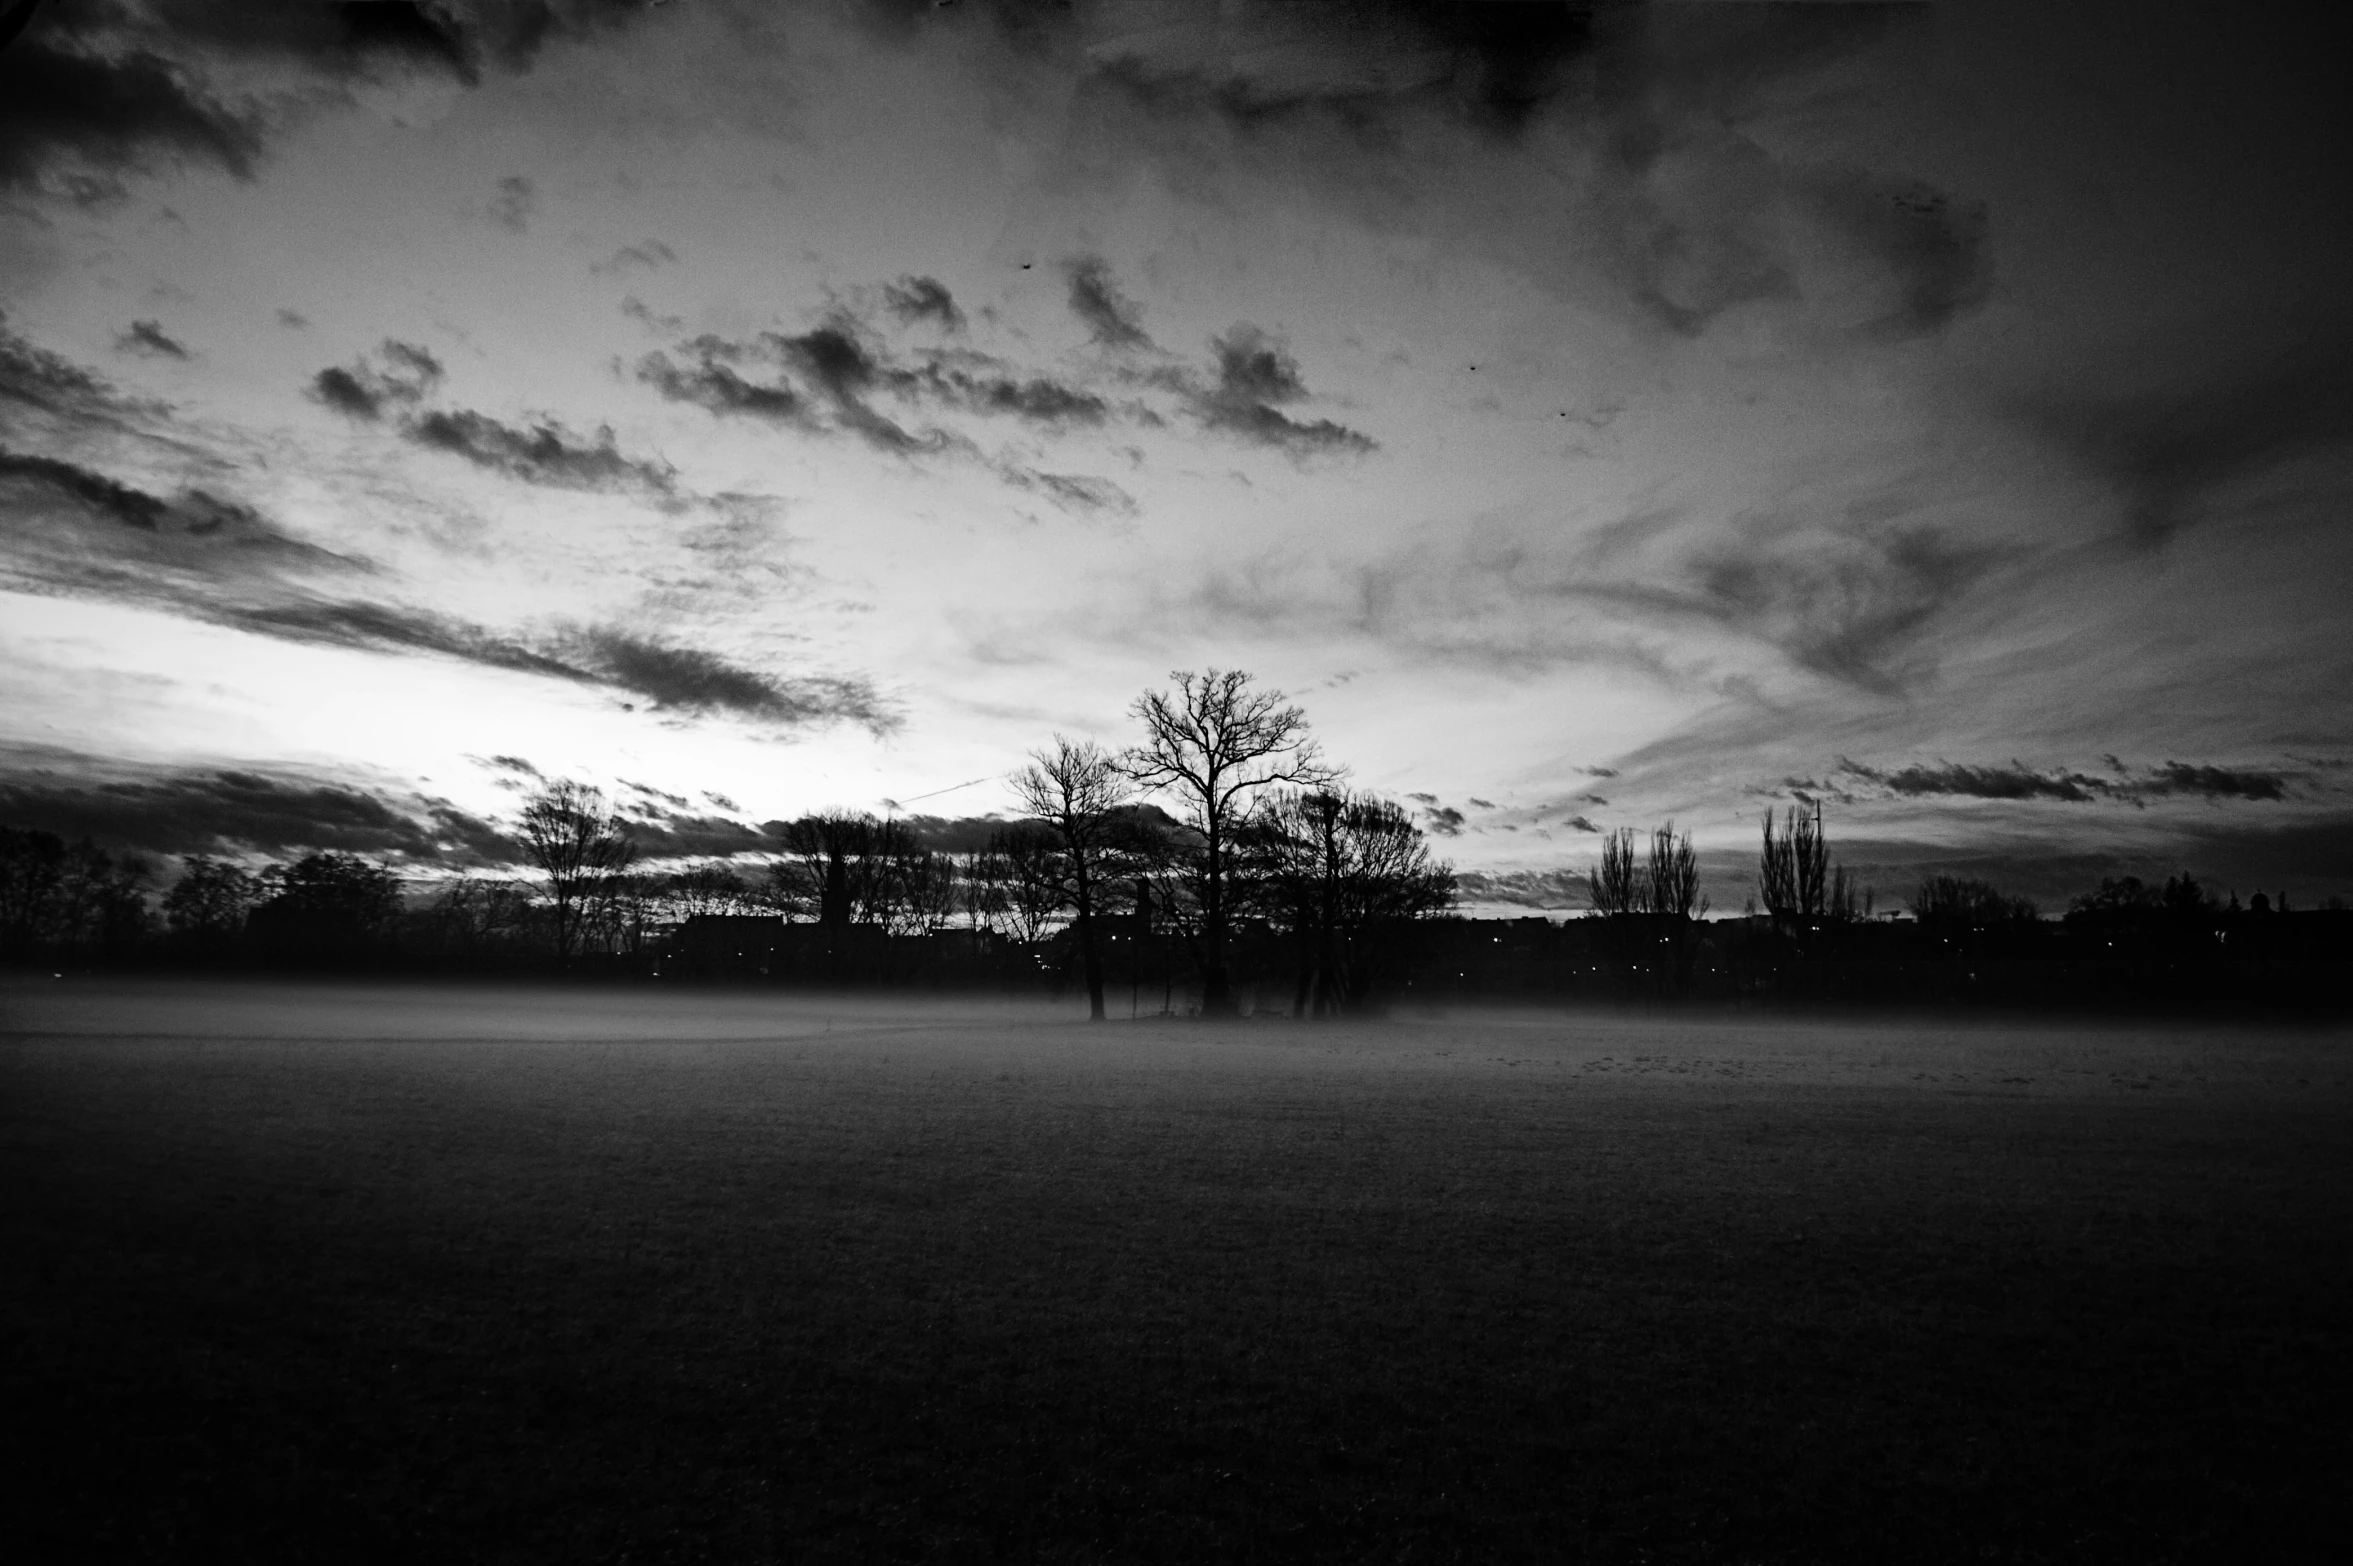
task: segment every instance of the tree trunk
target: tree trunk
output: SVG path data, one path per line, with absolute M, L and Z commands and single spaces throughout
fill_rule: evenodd
M 1093 916 L 1091 889 L 1081 866 L 1077 880 L 1075 928 L 1081 951 L 1081 958 L 1089 1002 L 1091 1022 L 1105 1020 L 1104 976 Z

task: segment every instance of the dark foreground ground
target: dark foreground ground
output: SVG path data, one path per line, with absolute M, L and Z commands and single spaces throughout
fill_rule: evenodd
M 2353 1480 L 2353 1039 L 2342 1033 L 1502 1016 L 1359 1025 L 1076 1023 L 1069 1014 L 750 995 L 15 981 L 0 980 L 0 1546 L 6 1559 L 1796 1561 L 2341 1560 Z

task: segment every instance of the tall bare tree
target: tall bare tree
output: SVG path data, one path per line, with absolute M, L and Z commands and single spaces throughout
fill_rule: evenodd
M 1033 751 L 1030 762 L 1011 775 L 1010 782 L 1019 805 L 1030 819 L 1053 831 L 1060 840 L 1059 866 L 1081 959 L 1092 1021 L 1106 1016 L 1103 969 L 1096 915 L 1099 888 L 1111 877 L 1118 812 L 1133 798 L 1131 783 L 1116 757 L 1093 742 L 1056 734 L 1052 748 Z
M 1123 770 L 1140 786 L 1173 794 L 1203 845 L 1196 885 L 1200 920 L 1195 954 L 1203 980 L 1202 1009 L 1207 1015 L 1233 1011 L 1226 947 L 1229 918 L 1228 862 L 1236 832 L 1262 791 L 1280 785 L 1317 789 L 1337 780 L 1340 770 L 1324 763 L 1301 708 L 1287 703 L 1281 691 L 1254 688 L 1247 672 L 1212 669 L 1203 672 L 1175 671 L 1173 692 L 1145 692 L 1130 709 L 1146 730 L 1146 739 L 1123 756 Z
M 1604 836 L 1600 861 L 1589 877 L 1589 895 L 1595 911 L 1605 916 L 1621 917 L 1640 911 L 1644 902 L 1644 890 L 1637 864 L 1632 828 L 1619 828 Z
M 558 958 L 566 964 L 582 949 L 585 937 L 603 923 L 636 855 L 628 822 L 608 806 L 600 790 L 568 779 L 548 783 L 526 801 L 518 821 L 527 857 L 546 879 L 553 911 Z
M 1766 811 L 1758 882 L 1760 895 L 1775 921 L 1803 945 L 1825 924 L 1850 924 L 1869 918 L 1875 896 L 1852 879 L 1844 867 L 1831 864 L 1819 801 L 1804 809 L 1793 806 L 1785 812 L 1781 832 L 1776 835 L 1773 811 Z
M 1652 833 L 1643 883 L 1643 903 L 1650 914 L 1686 921 L 1707 911 L 1707 901 L 1699 892 L 1696 854 L 1688 833 L 1677 834 L 1671 821 Z

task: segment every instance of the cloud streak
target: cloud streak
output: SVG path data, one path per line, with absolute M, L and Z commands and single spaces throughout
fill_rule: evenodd
M 17 750 L 0 755 L 0 815 L 13 825 L 173 855 L 262 853 L 280 856 L 331 850 L 453 867 L 514 863 L 521 858 L 517 845 L 497 826 L 440 798 L 254 767 L 212 769 L 145 767 L 56 751 Z
M 2061 768 L 2034 769 L 2014 760 L 2006 764 L 1917 763 L 1894 769 L 1873 767 L 1841 757 L 1837 772 L 1825 781 L 1790 780 L 1788 787 L 1843 798 L 1959 798 L 2001 801 L 2083 804 L 2106 800 L 2139 805 L 2152 798 L 2184 797 L 2208 800 L 2281 801 L 2288 797 L 2290 776 L 2265 770 L 2168 761 L 2139 772 L 2116 763 L 2108 776 Z
M 506 634 L 430 610 L 349 596 L 321 586 L 379 575 L 371 564 L 293 537 L 246 505 L 197 490 L 162 496 L 66 460 L 0 450 L 0 495 L 16 525 L 0 534 L 0 582 L 15 588 L 140 605 L 286 642 L 405 656 L 434 656 L 614 691 L 644 699 L 657 711 L 696 715 L 724 714 L 787 728 L 850 722 L 882 734 L 898 726 L 897 713 L 869 682 L 851 675 L 771 675 L 696 647 L 611 626 L 569 626 L 541 635 Z

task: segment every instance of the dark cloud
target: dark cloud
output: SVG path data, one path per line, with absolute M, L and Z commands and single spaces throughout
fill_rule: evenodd
M 421 72 L 476 86 L 489 66 L 520 73 L 553 39 L 583 37 L 661 13 L 635 0 L 490 0 L 465 4 L 430 0 L 371 0 L 367 3 L 216 3 L 212 0 L 120 0 L 108 4 L 47 6 L 0 55 L 0 186 L 35 187 L 47 176 L 76 200 L 102 195 L 120 171 L 149 167 L 158 158 L 208 162 L 248 178 L 262 153 L 267 126 L 258 113 L 229 107 L 204 87 L 214 68 L 262 66 L 293 75 L 290 97 L 318 99 L 318 86 L 337 94 L 359 81 Z
M 533 485 L 581 491 L 646 494 L 668 500 L 677 498 L 676 472 L 666 463 L 631 457 L 620 451 L 610 428 L 601 426 L 593 435 L 579 435 L 551 418 L 516 426 L 475 410 L 423 407 L 444 377 L 444 366 L 427 349 L 388 338 L 373 359 L 364 357 L 349 367 L 330 367 L 313 376 L 308 393 L 322 404 L 361 421 L 376 421 L 393 409 L 404 410 L 398 426 L 401 437 L 419 446 L 456 455 L 477 466 Z
M 498 180 L 497 194 L 490 203 L 488 210 L 492 220 L 514 233 L 523 233 L 538 201 L 535 183 L 526 176 L 510 175 Z
M 741 808 L 738 804 L 726 795 L 709 791 L 703 791 L 701 797 L 715 808 L 732 813 L 739 812 Z
M 436 655 L 490 667 L 584 683 L 607 683 L 577 664 L 458 619 L 419 609 L 379 603 L 288 595 L 276 601 L 222 605 L 211 608 L 203 617 L 250 632 L 292 642 L 383 653 Z
M 1216 380 L 1210 388 L 1189 391 L 1194 412 L 1207 427 L 1301 456 L 1326 452 L 1370 452 L 1377 444 L 1367 436 L 1327 419 L 1304 423 L 1288 417 L 1274 405 L 1302 400 L 1307 394 L 1297 362 L 1281 344 L 1256 327 L 1240 323 L 1211 345 L 1216 357 Z
M 442 800 L 415 794 L 395 794 L 349 782 L 288 775 L 256 769 L 154 769 L 56 751 L 15 752 L 0 757 L 0 818 L 12 825 L 170 855 L 259 853 L 286 856 L 329 850 L 454 866 L 513 863 L 521 858 L 517 845 L 491 824 Z
M 249 177 L 262 145 L 258 124 L 206 96 L 179 65 L 143 48 L 116 53 L 85 50 L 77 40 L 36 28 L 0 53 L 0 187 L 35 188 L 62 158 L 109 173 L 145 167 L 157 156 L 212 163 L 241 178 Z
M 311 324 L 307 316 L 290 308 L 279 308 L 275 314 L 280 325 L 292 330 L 307 330 Z
M 687 809 L 690 805 L 690 800 L 684 796 L 667 792 L 652 785 L 623 778 L 616 780 L 620 787 L 647 800 L 660 802 L 676 809 Z M 638 808 L 651 808 L 642 805 Z
M 1888 795 L 1907 797 L 1957 797 L 2020 801 L 2047 800 L 2079 804 L 2102 800 L 2139 804 L 2152 797 L 2189 797 L 2219 800 L 2279 801 L 2286 799 L 2290 778 L 2275 772 L 2172 761 L 2138 772 L 2109 757 L 2112 777 L 2061 769 L 2036 770 L 2014 760 L 2006 765 L 1914 764 L 1891 772 L 1840 758 L 1838 774 L 1823 782 L 1790 781 L 1791 786 L 1835 797 L 1849 797 L 1856 782 Z
M 1962 797 L 2002 800 L 2051 800 L 2080 803 L 2114 796 L 2119 790 L 2113 780 L 2066 770 L 2037 771 L 2015 761 L 2003 766 L 1942 763 L 1931 766 L 1916 764 L 1890 772 L 1840 758 L 1840 772 L 1846 777 L 1876 785 L 1891 794 L 1908 797 Z M 1838 785 L 1813 785 L 1825 793 Z
M 1083 514 L 1134 517 L 1139 508 L 1131 495 L 1113 481 L 1092 476 L 1049 473 L 1008 465 L 999 470 L 1001 477 L 1016 487 L 1035 490 L 1066 511 Z
M 1560 824 L 1570 829 L 1589 834 L 1599 834 L 1604 830 L 1583 815 L 1575 815 L 1568 818 Z
M 1612 9 L 1592 4 L 1429 4 L 1406 0 L 1336 0 L 1315 6 L 1261 0 L 1220 9 L 1218 28 L 1182 34 L 1172 29 L 1131 28 L 1088 39 L 1088 54 L 1100 62 L 1094 78 L 1155 117 L 1211 114 L 1245 135 L 1321 113 L 1366 133 L 1385 127 L 1387 117 L 1408 108 L 1449 112 L 1494 135 L 1513 138 L 1581 78 L 1581 66 L 1603 35 L 1596 18 Z
M 2112 486 L 2122 504 L 2129 539 L 2153 547 L 2209 514 L 2223 492 L 2305 456 L 2353 443 L 2353 377 L 2345 345 L 2333 345 L 2329 350 L 2239 373 L 2211 376 L 2195 387 L 2120 397 L 2064 397 L 2024 401 L 2018 408 L 2023 419 L 2074 453 Z
M 945 285 L 930 276 L 903 276 L 897 283 L 884 285 L 883 296 L 886 307 L 904 325 L 926 320 L 935 321 L 944 331 L 962 332 L 966 319 Z
M 915 370 L 893 372 L 888 382 L 893 391 L 912 399 L 925 400 L 982 415 L 1010 416 L 1049 426 L 1102 424 L 1111 412 L 1104 398 L 1069 384 L 1042 376 L 1021 377 L 1005 374 L 974 373 L 934 361 Z
M 659 240 L 649 239 L 636 244 L 622 247 L 605 259 L 591 264 L 591 272 L 600 275 L 614 275 L 631 270 L 653 270 L 678 260 L 676 253 L 667 245 Z
M 903 456 L 936 453 L 963 444 L 948 432 L 934 429 L 916 435 L 875 410 L 866 399 L 871 391 L 896 384 L 847 320 L 839 320 L 797 336 L 766 334 L 765 343 L 783 363 L 800 374 L 829 405 L 835 425 L 859 436 L 877 449 Z
M 1667 330 L 1697 336 L 1730 308 L 1766 299 L 1855 316 L 1836 325 L 1883 338 L 1933 333 L 1982 300 L 1991 277 L 1985 206 L 1897 174 L 1802 162 L 1793 148 L 1754 132 L 1806 92 L 1821 100 L 1856 86 L 1829 76 L 1891 31 L 1890 19 L 1921 8 L 1892 5 L 1423 4 L 1366 0 L 1269 3 L 1220 6 L 1216 25 L 1195 28 L 1122 26 L 1115 8 L 1074 19 L 1075 54 L 1087 60 L 1072 107 L 1094 134 L 1166 165 L 1175 179 L 1199 184 L 1206 169 L 1227 162 L 1314 171 L 1296 185 L 1384 227 L 1398 222 L 1431 149 L 1430 121 L 1455 119 L 1509 142 L 1548 133 L 1548 163 L 1573 169 L 1576 193 L 1553 220 L 1532 202 L 1523 220 L 1467 237 L 1516 267 L 1581 280 L 1594 264 Z
M 797 335 L 765 333 L 750 343 L 736 343 L 706 335 L 678 345 L 675 351 L 692 362 L 682 367 L 660 352 L 641 359 L 637 376 L 669 399 L 691 403 L 716 414 L 751 416 L 813 433 L 846 432 L 896 456 L 934 454 L 965 444 L 945 430 L 912 432 L 873 408 L 868 395 L 877 389 L 895 389 L 895 382 L 845 319 Z M 752 381 L 735 366 L 755 362 L 774 364 L 800 380 Z
M 123 484 L 103 474 L 61 460 L 0 450 L 0 480 L 35 481 L 122 525 L 150 532 L 156 531 L 169 506 L 165 500 Z
M 813 431 L 818 429 L 811 400 L 791 384 L 763 384 L 746 379 L 729 361 L 738 356 L 733 346 L 707 335 L 680 346 L 677 351 L 692 358 L 686 366 L 674 363 L 665 353 L 650 353 L 640 360 L 636 371 L 639 381 L 654 387 L 665 399 L 696 405 L 715 415 L 740 415 Z
M 310 3 L 306 0 L 220 6 L 211 0 L 145 0 L 145 4 L 108 7 L 92 31 L 104 41 L 135 37 L 161 47 L 205 55 L 277 64 L 339 84 L 412 72 L 441 76 L 472 87 L 492 68 L 514 73 L 527 71 L 547 44 L 625 26 L 659 11 L 639 0 L 354 0 L 350 3 Z
M 862 678 L 820 676 L 779 678 L 732 663 L 709 652 L 612 628 L 574 628 L 551 643 L 569 660 L 606 682 L 645 696 L 658 708 L 696 713 L 727 712 L 762 720 L 797 725 L 850 721 L 882 734 L 897 728 L 901 720 L 879 693 Z
M 1491 810 L 1499 808 L 1491 801 L 1474 796 L 1468 799 L 1468 803 L 1474 807 Z
M 1424 809 L 1423 814 L 1429 831 L 1436 835 L 1451 837 L 1461 835 L 1466 819 L 1462 811 L 1456 808 L 1432 804 Z
M 435 409 L 406 418 L 400 428 L 404 438 L 423 447 L 456 455 L 479 467 L 519 481 L 545 487 L 606 493 L 627 492 L 669 497 L 676 493 L 675 471 L 666 463 L 628 457 L 618 449 L 611 428 L 600 426 L 593 436 L 578 435 L 552 419 L 516 427 L 476 411 Z
M 167 498 L 80 464 L 0 449 L 0 495 L 5 497 L 10 526 L 0 530 L 0 571 L 16 583 L 41 589 L 159 604 L 204 598 L 210 587 L 275 593 L 291 572 L 347 574 L 367 571 L 366 564 L 290 535 L 246 505 L 192 487 Z
M 1416 801 L 1428 806 L 1434 807 L 1440 803 L 1439 797 L 1434 794 L 1425 792 L 1409 792 L 1405 797 Z
M 508 636 L 429 611 L 363 602 L 301 599 L 215 609 L 207 618 L 284 640 L 381 652 L 433 655 L 633 694 L 658 710 L 697 714 L 725 713 L 791 727 L 849 721 L 883 734 L 898 726 L 898 716 L 866 680 L 850 677 L 780 678 L 741 666 L 707 651 L 610 627 L 572 627 L 537 640 Z
M 494 771 L 509 774 L 516 778 L 528 778 L 536 781 L 545 779 L 540 769 L 526 758 L 505 754 L 497 754 L 486 758 L 468 756 L 469 760 Z
M 695 814 L 684 810 L 637 810 L 626 814 L 630 836 L 640 856 L 647 860 L 727 858 L 743 854 L 773 854 L 780 845 L 762 829 L 723 817 Z
M 116 346 L 119 351 L 161 356 L 185 360 L 191 357 L 188 349 L 165 332 L 156 320 L 135 320 L 129 329 L 118 337 Z
M 1142 327 L 1140 308 L 1120 291 L 1105 260 L 1097 255 L 1074 256 L 1064 263 L 1070 308 L 1087 326 L 1094 341 L 1106 347 L 1123 351 L 1153 348 L 1152 340 Z
M 764 333 L 748 341 L 732 341 L 705 334 L 639 360 L 637 377 L 668 399 L 697 405 L 715 414 L 753 417 L 813 434 L 847 433 L 891 455 L 972 454 L 969 440 L 942 428 L 910 430 L 875 407 L 877 396 L 986 416 L 1009 416 L 1050 427 L 1102 424 L 1111 412 L 1104 398 L 1045 376 L 1020 376 L 984 356 L 960 352 L 923 354 L 910 363 L 891 356 L 852 318 L 839 314 L 826 324 L 799 335 Z M 774 373 L 746 374 L 753 367 L 770 367 Z
M 372 421 L 381 417 L 388 407 L 412 408 L 420 404 L 444 379 L 444 365 L 424 347 L 387 338 L 376 352 L 381 364 L 364 356 L 349 367 L 331 367 L 318 372 L 310 384 L 310 395 L 325 406 L 356 419 Z
M 2285 799 L 2287 779 L 2275 773 L 2167 761 L 2137 785 L 2140 792 L 2161 795 L 2187 795 L 2212 799 L 2232 798 L 2273 801 Z
M 28 341 L 7 327 L 5 313 L 0 311 L 0 402 L 11 402 L 72 423 L 107 422 L 119 424 L 128 419 L 153 417 L 163 411 L 159 404 L 125 396 L 98 375 Z

